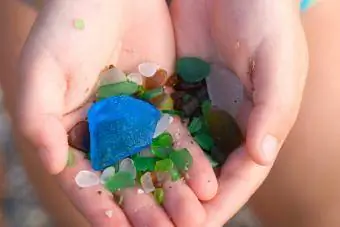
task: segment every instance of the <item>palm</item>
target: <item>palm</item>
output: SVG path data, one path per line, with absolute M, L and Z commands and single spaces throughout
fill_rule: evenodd
M 190 0 L 185 1 L 175 0 L 171 7 L 171 11 L 176 35 L 178 56 L 195 56 L 203 58 L 212 64 L 212 72 L 208 79 L 208 88 L 213 104 L 225 109 L 238 119 L 239 124 L 246 135 L 246 144 L 232 154 L 224 165 L 219 180 L 219 191 L 216 197 L 205 205 L 208 215 L 207 226 L 219 226 L 234 214 L 251 196 L 269 173 L 272 163 L 267 166 L 259 166 L 255 161 L 264 163 L 259 154 L 258 149 L 265 133 L 264 128 L 271 126 L 275 131 L 275 135 L 279 138 L 285 138 L 296 117 L 300 99 L 302 95 L 303 83 L 306 74 L 307 56 L 306 45 L 301 25 L 299 21 L 299 14 L 292 10 L 292 6 L 285 2 L 279 3 L 264 1 L 233 0 L 229 1 L 219 0 Z M 273 111 L 289 109 L 293 111 L 288 114 L 284 112 L 273 112 Z M 302 55 L 291 54 L 298 52 Z M 282 121 L 286 123 L 284 127 Z M 276 125 L 279 121 L 281 125 Z
M 98 71 L 111 64 L 125 71 L 135 71 L 140 63 L 144 61 L 153 61 L 159 64 L 170 73 L 173 67 L 174 55 L 174 41 L 170 18 L 166 8 L 165 3 L 155 0 L 143 4 L 136 2 L 129 6 L 120 19 L 113 17 L 111 18 L 118 21 L 107 22 L 113 27 L 104 28 L 100 27 L 103 31 L 90 30 L 85 36 L 87 45 L 86 50 L 78 50 L 85 46 L 73 46 L 72 53 L 69 57 L 65 59 L 65 50 L 57 47 L 52 49 L 55 51 L 54 55 L 61 59 L 61 66 L 70 71 L 70 79 L 66 78 L 69 82 L 70 86 L 66 93 L 64 112 L 67 113 L 79 107 L 79 105 L 85 101 L 98 79 Z M 87 33 L 86 29 L 84 29 L 83 33 Z M 101 38 L 106 36 L 110 38 Z M 52 40 L 52 46 L 54 45 Z
M 302 29 L 295 15 L 290 14 L 295 11 L 279 10 L 271 12 L 260 7 L 266 8 L 258 2 L 250 3 L 246 0 L 225 1 L 221 0 L 182 1 L 174 0 L 171 9 L 173 21 L 176 33 L 177 47 L 177 55 L 182 56 L 198 56 L 212 63 L 213 69 L 207 85 L 212 88 L 209 92 L 214 103 L 225 109 L 233 115 L 237 117 L 243 130 L 245 130 L 248 117 L 254 102 L 259 102 L 264 100 L 254 100 L 254 91 L 260 90 L 266 76 L 271 76 L 277 72 L 277 68 L 281 69 L 280 73 L 286 75 L 304 74 L 307 65 L 306 58 L 307 54 L 305 41 Z M 297 51 L 296 47 L 302 47 L 298 51 L 302 55 L 290 54 Z M 291 98 L 299 96 L 301 94 L 292 94 Z M 276 23 L 268 23 L 269 19 Z M 279 67 L 285 62 L 285 67 Z
M 107 65 L 112 64 L 123 70 L 133 71 L 138 64 L 145 61 L 150 61 L 159 63 L 165 69 L 171 70 L 174 58 L 174 43 L 172 29 L 170 20 L 165 3 L 161 1 L 150 1 L 147 3 L 139 4 L 135 2 L 133 6 L 129 8 L 123 30 L 126 31 L 121 36 L 117 43 L 106 44 L 104 51 L 100 52 L 103 48 L 99 46 L 90 53 L 96 56 L 98 60 L 92 65 L 87 65 L 81 68 L 84 65 L 71 65 L 75 72 L 94 72 L 98 69 L 96 63 L 100 62 L 104 63 L 100 67 Z M 100 186 L 80 190 L 75 183 L 74 179 L 76 175 L 80 170 L 91 169 L 89 164 L 79 152 L 75 164 L 72 168 L 66 168 L 62 173 L 58 175 L 58 179 L 62 187 L 75 205 L 85 216 L 90 221 L 93 226 L 125 226 L 125 224 L 119 225 L 120 221 L 125 219 L 124 215 L 118 212 L 111 195 Z M 89 90 L 94 87 L 97 80 L 97 74 L 90 75 L 86 83 L 84 83 L 84 74 L 72 75 L 70 83 L 72 86 L 66 91 L 64 112 L 67 113 L 78 108 L 80 104 L 85 102 L 89 94 L 84 94 L 84 91 Z M 64 117 L 65 125 L 68 129 L 80 120 L 82 115 L 78 112 L 69 114 Z M 105 215 L 105 211 L 113 210 L 114 214 L 114 218 L 109 218 Z M 108 59 L 105 50 L 112 50 Z M 74 56 L 76 60 L 84 58 L 82 56 Z M 101 31 L 104 36 L 106 31 Z M 98 195 L 99 190 L 102 194 Z
M 248 73 L 251 52 L 247 40 L 241 40 L 238 38 L 241 31 L 237 31 L 237 28 L 227 21 L 233 21 L 233 17 L 229 14 L 230 18 L 223 18 L 224 26 L 227 28 L 228 34 L 225 33 L 226 29 L 219 29 L 220 24 L 218 22 L 222 18 L 217 18 L 216 11 L 213 7 L 219 2 L 213 1 L 199 0 L 201 1 L 174 1 L 172 5 L 172 16 L 174 23 L 176 33 L 177 45 L 177 54 L 180 56 L 198 56 L 212 63 L 212 72 L 209 78 L 208 86 L 213 88 L 209 92 L 214 103 L 227 110 L 233 115 L 236 116 L 243 95 L 242 86 L 234 73 L 240 73 L 244 74 Z M 220 95 L 222 90 L 224 93 L 223 97 Z M 227 13 L 224 13 L 225 17 L 229 17 Z M 223 40 L 223 43 L 219 42 Z

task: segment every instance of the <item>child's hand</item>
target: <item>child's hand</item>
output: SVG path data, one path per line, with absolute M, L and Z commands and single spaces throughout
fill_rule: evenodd
M 240 124 L 246 135 L 246 143 L 232 155 L 222 169 L 219 181 L 219 190 L 216 197 L 204 205 L 208 216 L 207 223 L 203 226 L 221 226 L 228 219 L 233 216 L 238 209 L 243 206 L 264 180 L 272 166 L 279 150 L 286 137 L 293 125 L 297 116 L 307 73 L 308 56 L 306 43 L 299 16 L 299 1 L 285 1 L 211 0 L 185 1 L 175 0 L 172 5 L 172 14 L 177 40 L 177 51 L 180 56 L 199 56 L 214 64 L 215 74 L 220 74 L 226 68 L 230 69 L 238 76 L 245 88 L 245 96 L 238 115 Z M 225 96 L 225 88 L 214 87 L 211 92 L 215 96 Z M 223 84 L 221 80 L 214 83 Z M 214 74 L 210 80 L 214 81 Z
M 123 191 L 124 195 L 122 210 L 115 204 L 111 194 L 105 191 L 102 186 L 96 186 L 80 190 L 73 179 L 80 170 L 90 169 L 89 164 L 80 154 L 76 154 L 75 166 L 71 168 L 65 168 L 68 152 L 67 131 L 84 116 L 84 108 L 79 108 L 88 100 L 97 81 L 99 72 L 104 66 L 112 64 L 124 70 L 131 71 L 140 63 L 146 61 L 156 62 L 171 73 L 175 57 L 174 37 L 169 14 L 165 1 L 159 0 L 138 1 L 128 0 L 121 1 L 109 0 L 91 0 L 87 1 L 77 0 L 49 1 L 39 16 L 23 50 L 20 68 L 21 80 L 17 82 L 21 88 L 16 91 L 20 93 L 17 105 L 16 117 L 14 121 L 15 125 L 24 136 L 35 145 L 45 165 L 50 173 L 57 174 L 57 178 L 61 186 L 74 204 L 90 222 L 92 226 L 150 226 L 160 227 L 173 226 L 172 222 L 162 208 L 158 206 L 150 195 L 144 194 L 138 194 L 136 189 Z M 191 150 L 194 160 L 193 166 L 189 172 L 188 186 L 180 182 L 169 183 L 166 189 L 164 207 L 174 222 L 180 226 L 191 226 L 185 223 L 194 219 L 194 224 L 205 219 L 204 210 L 196 196 L 203 200 L 211 199 L 217 191 L 217 181 L 209 164 L 198 147 L 191 144 Z M 188 132 L 180 132 L 187 137 Z M 203 186 L 208 182 L 208 187 Z

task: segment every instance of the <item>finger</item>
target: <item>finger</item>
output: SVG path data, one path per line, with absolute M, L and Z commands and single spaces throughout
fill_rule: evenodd
M 92 87 L 97 79 L 97 75 L 112 51 L 111 43 L 117 43 L 121 33 L 119 21 L 122 17 L 123 5 L 115 1 L 89 1 L 85 3 L 79 0 L 71 1 L 63 0 L 61 1 L 49 1 L 37 19 L 23 50 L 20 65 L 20 72 L 21 78 L 18 91 L 21 93 L 15 123 L 18 128 L 37 148 L 44 164 L 51 173 L 58 173 L 64 168 L 67 158 L 67 135 L 61 120 L 63 115 L 79 107 L 88 97 Z M 75 28 L 74 22 L 85 23 L 86 29 Z M 116 26 L 110 23 L 113 14 L 117 20 Z M 106 36 L 96 35 L 105 30 Z M 93 45 L 100 42 L 102 45 Z
M 206 217 L 206 213 L 203 207 L 193 191 L 186 185 L 184 181 L 179 181 L 175 182 L 166 182 L 163 187 L 165 196 L 163 205 L 165 209 L 169 215 L 172 219 L 176 226 L 194 227 L 201 226 L 204 222 Z
M 90 165 L 84 156 L 85 155 L 75 149 L 71 149 L 74 160 L 72 164 L 64 169 L 57 177 L 61 186 L 80 212 L 84 215 L 93 226 L 110 226 L 114 224 L 125 226 L 130 226 L 128 220 L 123 212 L 117 204 L 115 204 L 112 194 L 107 191 L 103 186 L 99 184 L 92 187 L 85 188 L 81 188 L 76 184 L 75 177 L 81 170 L 93 171 Z M 77 110 L 64 116 L 62 122 L 63 122 L 63 126 L 67 131 L 73 127 L 75 123 L 85 119 L 88 109 L 91 105 L 90 102 Z M 95 199 L 96 203 L 92 203 Z
M 253 91 L 252 95 L 253 103 L 253 108 L 250 114 L 247 130 L 246 139 L 246 146 L 254 160 L 260 164 L 271 164 L 275 159 L 282 143 L 290 131 L 296 119 L 301 101 L 307 72 L 305 69 L 307 58 L 302 52 L 301 58 L 303 59 L 300 63 L 292 62 L 291 57 L 293 43 L 291 45 L 292 40 L 285 40 L 289 44 L 276 43 L 264 44 L 259 47 L 258 53 L 253 62 L 253 71 L 251 76 L 253 81 Z
M 80 152 L 73 150 L 74 157 L 74 161 L 73 165 L 65 168 L 57 177 L 62 188 L 69 197 L 71 201 L 76 207 L 88 220 L 91 224 L 91 226 L 105 227 L 108 226 L 116 226 L 129 227 L 130 225 L 126 217 L 123 212 L 117 204 L 115 204 L 112 194 L 105 189 L 101 184 L 86 188 L 81 188 L 76 184 L 75 178 L 79 172 L 85 170 L 89 171 L 93 171 L 89 163 Z
M 255 163 L 249 155 L 243 148 L 240 148 L 231 154 L 222 168 L 219 180 L 219 190 L 216 196 L 210 201 L 204 204 L 208 218 L 204 227 L 212 227 L 223 226 L 230 218 L 234 216 L 239 209 L 244 205 L 261 184 L 268 174 L 272 166 L 262 166 Z M 216 212 L 218 211 L 224 211 L 222 212 Z
M 208 24 L 209 22 L 208 14 L 206 4 L 200 4 L 205 0 L 197 0 L 199 1 L 191 0 L 184 1 L 178 0 L 171 1 L 170 10 L 175 32 L 177 53 L 180 56 L 200 56 L 204 59 L 212 59 L 214 51 L 211 47 L 211 38 Z M 193 4 L 197 4 L 197 7 L 192 7 Z M 198 40 L 197 37 L 201 37 Z
M 208 200 L 214 197 L 217 191 L 218 186 L 216 177 L 209 161 L 206 157 L 203 152 L 200 148 L 193 140 L 188 130 L 184 127 L 179 118 L 175 118 L 173 122 L 170 126 L 168 130 L 172 135 L 174 139 L 174 144 L 175 148 L 187 148 L 193 158 L 193 162 L 186 175 L 186 180 L 188 184 L 195 193 L 200 200 Z
M 194 7 L 194 11 L 190 10 L 182 10 L 192 8 L 193 1 L 182 1 L 176 0 L 171 2 L 171 10 L 170 10 L 173 21 L 177 43 L 177 54 L 180 56 L 200 56 L 205 59 L 211 58 L 213 51 L 210 47 L 211 42 L 211 38 L 209 35 L 209 31 L 206 30 L 207 26 L 203 26 L 209 21 L 206 7 Z M 217 181 L 212 168 L 209 162 L 205 157 L 202 150 L 199 147 L 192 139 L 186 129 L 181 125 L 179 121 L 174 121 L 169 130 L 174 137 L 179 143 L 176 144 L 176 147 L 187 148 L 193 157 L 193 164 L 188 173 L 189 178 L 186 179 L 188 184 L 198 197 L 201 200 L 209 200 L 216 194 L 217 188 Z M 178 131 L 180 135 L 180 138 L 176 138 Z M 196 39 L 197 35 L 201 39 Z M 205 6 L 205 3 L 200 5 Z
M 142 227 L 146 226 L 151 227 L 158 227 L 160 226 L 169 227 L 173 226 L 172 222 L 164 211 L 155 201 L 149 194 L 145 194 L 141 189 L 127 189 L 122 191 L 123 201 L 123 209 L 128 217 L 133 226 L 138 227 Z
M 67 135 L 60 118 L 57 114 L 46 114 L 34 112 L 32 111 L 35 116 L 31 117 L 26 116 L 21 118 L 21 123 L 16 122 L 17 126 L 19 130 L 25 137 L 31 141 L 34 147 L 38 149 L 38 153 L 44 165 L 48 171 L 52 174 L 57 174 L 63 169 L 66 164 L 67 158 L 67 152 L 68 147 L 67 140 Z
M 206 30 L 207 26 L 203 26 L 209 21 L 206 7 L 194 7 L 194 11 L 190 10 L 182 10 L 192 8 L 193 1 L 182 1 L 176 0 L 171 2 L 171 16 L 173 21 L 177 43 L 177 54 L 180 56 L 200 56 L 205 59 L 211 58 L 213 51 L 210 47 L 211 41 L 208 30 Z M 200 200 L 209 200 L 215 195 L 218 187 L 216 178 L 213 170 L 209 162 L 205 157 L 202 150 L 200 148 L 192 139 L 188 132 L 180 123 L 181 122 L 175 120 L 169 130 L 169 131 L 178 142 L 175 146 L 183 148 L 187 148 L 193 157 L 193 164 L 188 173 L 189 178 L 186 179 L 188 184 Z M 196 35 L 200 37 L 200 39 L 195 39 Z M 205 6 L 205 3 L 200 5 Z

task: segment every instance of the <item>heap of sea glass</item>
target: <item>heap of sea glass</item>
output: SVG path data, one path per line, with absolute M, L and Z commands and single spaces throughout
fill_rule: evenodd
M 178 59 L 176 66 L 176 74 L 168 77 L 167 73 L 156 64 L 152 63 L 144 63 L 138 66 L 138 72 L 127 74 L 112 66 L 105 69 L 101 74 L 96 100 L 89 111 L 87 121 L 80 122 L 70 133 L 70 145 L 82 151 L 90 153 L 88 157 L 94 170 L 102 171 L 100 179 L 109 191 L 114 192 L 121 189 L 138 185 L 147 193 L 153 193 L 157 201 L 161 202 L 163 198 L 162 184 L 167 180 L 180 180 L 190 168 L 193 161 L 190 153 L 186 148 L 178 149 L 173 148 L 174 139 L 167 129 L 176 117 L 181 118 L 196 143 L 202 148 L 213 167 L 217 167 L 224 162 L 230 152 L 242 143 L 242 135 L 235 122 L 226 112 L 211 106 L 205 80 L 210 73 L 210 64 L 200 59 L 192 57 Z M 81 137 L 77 133 L 81 129 L 83 133 Z

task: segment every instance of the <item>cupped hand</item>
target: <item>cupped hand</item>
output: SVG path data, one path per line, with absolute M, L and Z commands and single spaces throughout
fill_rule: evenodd
M 83 1 L 79 0 L 49 1 L 38 16 L 22 52 L 20 67 L 19 92 L 14 119 L 14 123 L 19 133 L 34 145 L 49 172 L 56 175 L 56 179 L 79 211 L 88 219 L 92 226 L 171 226 L 198 226 L 185 224 L 189 221 L 193 224 L 198 222 L 190 219 L 196 215 L 198 221 L 206 219 L 198 199 L 205 200 L 212 198 L 217 190 L 217 181 L 208 161 L 204 157 L 202 151 L 194 144 L 190 144 L 189 150 L 193 153 L 194 162 L 186 184 L 180 181 L 166 183 L 164 210 L 147 194 L 140 194 L 136 188 L 123 191 L 124 197 L 122 207 L 117 206 L 110 194 L 101 185 L 80 189 L 74 179 L 79 170 L 91 170 L 90 166 L 81 153 L 76 154 L 75 166 L 65 168 L 68 154 L 67 131 L 86 116 L 87 103 L 96 85 L 100 71 L 106 66 L 112 64 L 125 71 L 135 72 L 139 63 L 149 61 L 157 63 L 171 74 L 175 57 L 175 47 L 173 31 L 170 16 L 165 1 L 159 0 L 140 1 L 128 0 L 124 1 L 102 0 Z M 181 127 L 182 136 L 176 139 L 189 141 L 187 132 Z M 174 121 L 171 132 L 177 132 L 180 122 Z M 206 188 L 202 187 L 206 182 L 210 182 Z M 198 203 L 199 209 L 193 209 Z
M 221 226 L 237 212 L 247 201 L 261 184 L 268 174 L 285 139 L 293 126 L 298 113 L 307 74 L 308 56 L 306 42 L 300 20 L 299 1 L 270 1 L 264 0 L 258 1 L 236 0 L 190 0 L 184 1 L 176 0 L 172 2 L 171 10 L 177 43 L 177 55 L 182 56 L 193 56 L 200 57 L 211 63 L 213 69 L 209 79 L 210 94 L 213 102 L 221 107 L 229 107 L 228 111 L 235 112 L 246 139 L 245 143 L 230 156 L 222 168 L 219 178 L 219 189 L 217 195 L 211 200 L 204 204 L 207 214 L 205 227 L 214 226 Z M 237 84 L 231 85 L 227 83 L 235 80 L 230 77 L 231 71 L 237 76 L 243 85 L 244 93 L 240 108 L 236 111 L 228 101 L 233 90 L 237 89 Z

